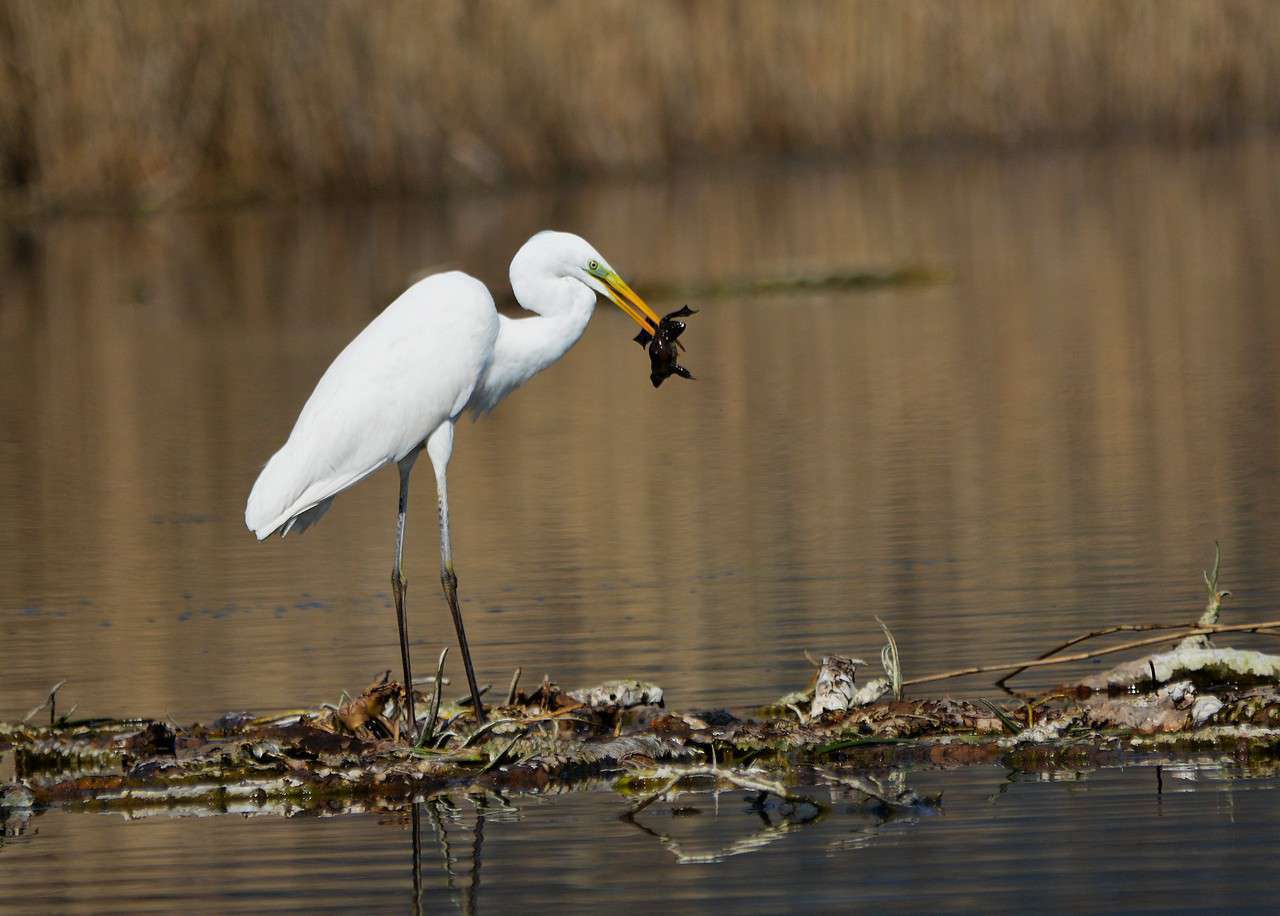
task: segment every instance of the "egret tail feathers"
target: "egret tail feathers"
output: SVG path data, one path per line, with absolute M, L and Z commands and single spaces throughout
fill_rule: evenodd
M 280 529 L 281 538 L 287 536 L 292 530 L 301 533 L 319 521 L 322 516 L 328 511 L 335 497 L 330 497 L 321 501 L 310 508 L 294 516 Z
M 265 466 L 256 481 L 246 504 L 245 523 L 260 541 L 279 531 L 282 537 L 292 531 L 302 532 L 316 523 L 328 511 L 336 495 L 367 477 L 388 462 L 384 461 L 358 471 L 317 480 L 306 480 L 284 455 L 287 449 L 281 449 Z

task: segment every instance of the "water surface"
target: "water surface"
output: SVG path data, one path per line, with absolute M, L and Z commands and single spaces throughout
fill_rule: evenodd
M 705 300 L 686 337 L 696 382 L 673 379 L 655 392 L 624 317 L 604 307 L 571 353 L 481 422 L 462 424 L 450 470 L 456 561 L 481 682 L 506 683 L 514 666 L 572 687 L 624 674 L 659 682 L 675 708 L 758 705 L 802 684 L 811 672 L 803 651 L 877 655 L 880 615 L 895 631 L 909 678 L 963 664 L 1029 658 L 1061 639 L 1110 623 L 1193 620 L 1204 600 L 1197 576 L 1221 541 L 1230 620 L 1272 616 L 1280 601 L 1279 285 L 1280 191 L 1273 143 L 1173 153 L 1139 148 L 1015 158 L 939 157 L 885 164 L 760 169 L 430 203 L 222 211 L 128 220 L 84 217 L 7 230 L 0 303 L 0 718 L 24 715 L 58 679 L 78 714 L 205 718 L 236 708 L 262 712 L 335 699 L 399 663 L 388 587 L 397 484 L 389 470 L 342 496 L 321 524 L 303 536 L 258 545 L 241 524 L 245 495 L 330 358 L 414 276 L 449 265 L 468 269 L 505 292 L 505 263 L 528 233 L 549 225 L 587 235 L 636 287 L 842 267 L 926 266 L 940 282 L 891 289 Z M 41 817 L 39 835 L 0 854 L 71 907 L 118 898 L 136 909 L 146 888 L 85 882 L 128 855 L 162 886 L 186 874 L 180 891 L 250 908 L 299 904 L 304 875 L 344 863 L 364 893 L 405 899 L 381 874 L 404 876 L 402 831 L 369 817 L 332 822 L 145 822 L 61 815 Z M 795 893 L 796 875 L 822 875 L 804 892 L 826 907 L 844 893 L 889 897 L 903 888 L 869 858 L 904 855 L 888 841 L 833 860 L 818 839 L 770 847 L 778 872 L 746 858 L 736 879 L 718 865 L 681 870 L 653 841 L 609 821 L 609 795 L 528 804 L 522 823 L 493 829 L 495 900 L 564 896 L 585 908 L 606 900 L 705 899 L 711 879 L 723 893 Z M 1127 790 L 1081 800 L 1029 787 L 1016 798 L 920 829 L 897 879 L 919 890 L 922 877 L 965 867 L 975 906 L 1040 890 L 1062 908 L 1078 905 L 1090 830 L 1165 841 L 1156 812 Z M 437 581 L 430 474 L 417 474 L 407 544 L 411 631 L 420 660 L 454 639 Z M 1051 821 L 1079 860 L 1037 852 L 1040 873 L 1010 858 L 1042 834 L 1028 823 L 975 873 L 971 850 L 1039 806 L 1058 806 Z M 646 849 L 648 889 L 599 870 Z M 1203 841 L 1252 844 L 1261 837 L 1246 819 Z M 931 686 L 958 694 L 993 695 L 989 682 L 973 679 Z M 1044 687 L 1080 672 L 1052 668 L 1020 681 Z M 264 876 L 240 890 L 227 878 L 248 861 Z M 1178 868 L 1165 877 L 1190 894 L 1212 892 Z M 1119 870 L 1138 839 L 1115 844 Z M 515 852 L 534 845 L 547 855 L 525 862 Z
M 830 815 L 809 825 L 785 827 L 779 812 L 755 810 L 747 792 L 691 793 L 679 797 L 680 816 L 663 803 L 646 810 L 634 825 L 618 818 L 627 803 L 605 790 L 553 796 L 454 795 L 421 805 L 417 895 L 425 912 L 598 911 L 828 912 L 886 908 L 926 911 L 1260 911 L 1270 896 L 1280 795 L 1275 777 L 1251 779 L 1213 768 L 1165 772 L 1159 795 L 1153 766 L 1015 777 L 996 766 L 947 772 L 914 771 L 909 778 L 917 789 L 944 793 L 944 814 L 879 822 L 863 805 L 837 795 Z M 0 851 L 6 878 L 5 905 L 16 909 L 74 911 L 270 910 L 410 912 L 415 898 L 412 832 L 408 814 L 383 812 L 326 818 L 155 818 L 126 823 L 119 815 L 52 813 L 31 820 L 39 833 L 11 840 Z M 679 865 L 677 852 L 691 858 L 724 858 Z

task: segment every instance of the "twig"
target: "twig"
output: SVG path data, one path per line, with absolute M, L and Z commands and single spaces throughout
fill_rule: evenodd
M 581 708 L 583 704 L 578 704 L 559 711 L 521 719 L 513 718 L 504 718 L 488 721 L 469 736 L 460 747 L 467 748 L 473 746 L 480 736 L 500 725 L 509 724 L 516 724 L 524 726 L 524 731 L 535 724 L 547 722 L 573 721 L 588 725 L 593 724 L 588 720 L 566 714 Z
M 435 734 L 435 725 L 441 703 L 442 686 L 444 682 L 443 673 L 449 648 L 445 646 L 438 659 L 437 672 L 434 679 L 432 699 L 429 708 L 428 717 L 417 746 L 422 747 L 432 740 Z
M 526 724 L 517 719 L 509 718 L 503 718 L 490 720 L 480 727 L 467 738 L 461 746 L 462 749 L 468 748 L 474 745 L 480 736 L 492 730 L 499 725 L 510 724 Z
M 658 840 L 662 846 L 672 853 L 679 864 L 712 864 L 720 862 L 729 857 L 755 852 L 784 837 L 797 826 L 810 823 L 823 814 L 820 808 L 815 816 L 794 822 L 784 820 L 778 824 L 770 824 L 749 835 L 735 840 L 727 845 L 710 852 L 686 853 L 680 842 L 669 835 L 654 830 L 627 814 L 622 815 L 623 820 L 644 833 Z
M 1221 601 L 1232 594 L 1228 591 L 1219 591 L 1218 586 L 1221 567 L 1221 554 L 1220 545 L 1215 540 L 1215 560 L 1211 571 L 1201 572 L 1208 597 L 1208 601 L 1204 613 L 1196 623 L 1178 624 L 1140 624 L 1120 625 L 1092 631 L 1065 642 L 1043 653 L 1037 660 L 1046 659 L 1071 646 L 1090 639 L 1108 635 L 1118 632 L 1137 632 L 1167 629 L 1188 629 L 1217 626 Z M 995 685 L 1003 688 L 1008 681 L 1023 671 L 1026 667 L 1020 667 L 996 681 Z
M 46 700 L 29 712 L 23 719 L 24 723 L 32 718 L 47 705 L 50 709 L 50 727 L 54 727 L 56 716 L 56 696 L 58 691 L 66 684 L 67 680 L 63 679 L 53 686 L 49 691 Z
M 471 706 L 473 701 L 471 695 L 466 695 L 455 700 L 455 705 L 465 707 Z M 492 684 L 485 684 L 479 688 L 478 695 L 482 697 L 485 693 L 491 689 Z
M 1156 630 L 1179 629 L 1188 629 L 1195 628 L 1198 624 L 1190 623 L 1180 623 L 1178 624 L 1127 624 L 1108 627 L 1083 634 L 1058 645 L 1037 657 L 1037 660 L 1046 659 L 1074 645 L 1091 639 L 1109 635 L 1119 632 L 1143 632 Z M 995 686 L 1003 686 L 1005 682 L 1020 674 L 1026 668 L 1018 668 L 1005 675 L 995 682 Z
M 518 685 L 522 672 L 522 668 L 517 666 L 514 671 L 509 687 L 506 700 L 504 705 L 513 705 L 516 699 Z
M 891 799 L 883 794 L 883 788 L 875 784 L 872 780 L 852 775 L 840 774 L 827 768 L 817 767 L 814 772 L 828 780 L 851 788 L 889 807 L 903 809 L 913 809 L 920 805 L 921 799 L 912 791 L 908 790 L 907 797 L 911 800 Z
M 669 772 L 673 774 L 661 788 L 642 799 L 623 815 L 623 819 L 629 819 L 652 804 L 668 792 L 684 779 L 695 777 L 710 777 L 728 782 L 740 788 L 771 794 L 793 804 L 808 804 L 825 811 L 826 807 L 820 802 L 805 796 L 794 793 L 781 783 L 753 776 L 731 769 L 703 766 L 658 771 L 659 776 Z
M 876 615 L 877 622 L 881 627 L 888 643 L 882 648 L 881 656 L 882 666 L 890 682 L 895 700 L 901 700 L 903 683 L 900 658 L 896 641 L 886 624 Z
M 1015 735 L 1019 733 L 1024 729 L 1017 723 L 1004 711 L 990 701 L 984 698 L 980 698 L 980 702 L 986 706 L 1000 721 L 1005 729 L 1011 734 Z
M 515 736 L 509 744 L 482 769 L 478 775 L 482 775 L 497 767 L 519 740 L 523 737 L 523 733 Z
M 280 710 L 271 714 L 250 719 L 245 724 L 252 727 L 279 724 L 285 720 L 295 718 L 301 719 L 306 717 L 315 715 L 316 709 L 291 709 L 289 710 Z
M 1221 568 L 1221 552 L 1219 543 L 1215 540 L 1215 558 L 1212 570 L 1202 572 L 1203 579 L 1208 599 L 1205 610 L 1197 624 L 1201 626 L 1209 626 L 1217 624 L 1220 616 L 1221 601 L 1231 596 L 1231 591 L 1219 590 L 1219 576 Z
M 895 745 L 909 742 L 912 739 L 870 736 L 863 738 L 855 738 L 838 740 L 815 748 L 815 755 L 822 756 L 855 747 L 891 745 Z M 765 750 L 762 748 L 752 753 L 758 754 Z
M 623 814 L 623 819 L 629 819 L 655 802 L 673 788 L 690 773 L 677 773 L 671 777 L 661 788 L 647 796 Z
M 974 666 L 903 681 L 904 686 L 933 682 L 970 675 L 1014 669 L 1023 670 L 1034 667 L 1041 667 L 1086 660 L 1133 649 L 1182 639 L 1186 637 L 1231 632 L 1255 632 L 1280 629 L 1280 621 L 1222 626 L 1198 626 L 1192 629 L 1129 642 L 1103 649 L 1087 652 L 1008 664 Z

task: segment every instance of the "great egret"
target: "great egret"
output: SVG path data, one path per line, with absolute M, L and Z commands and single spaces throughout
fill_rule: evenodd
M 337 495 L 393 461 L 399 468 L 400 485 L 392 584 L 398 624 L 410 734 L 416 736 L 411 667 L 401 567 L 410 473 L 424 446 L 435 470 L 439 511 L 441 584 L 452 614 L 476 719 L 485 721 L 457 597 L 457 580 L 450 543 L 446 470 L 451 456 L 455 421 L 467 408 L 479 414 L 491 410 L 503 397 L 564 355 L 584 332 L 599 294 L 608 298 L 641 327 L 641 342 L 658 332 L 659 318 L 586 240 L 569 233 L 546 231 L 534 235 L 519 250 L 510 264 L 510 280 L 517 302 L 536 316 L 513 320 L 497 313 L 493 298 L 481 282 L 459 271 L 432 275 L 412 285 L 349 343 L 326 370 L 302 410 L 285 445 L 266 463 L 248 497 L 245 525 L 261 540 L 277 532 L 303 531 L 321 518 Z

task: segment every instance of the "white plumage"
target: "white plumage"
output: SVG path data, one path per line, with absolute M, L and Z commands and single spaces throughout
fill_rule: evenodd
M 593 311 L 597 294 L 606 296 L 650 334 L 657 330 L 658 318 L 585 240 L 565 232 L 540 232 L 523 245 L 511 263 L 510 277 L 516 300 L 535 316 L 516 320 L 497 314 L 491 293 L 477 280 L 461 272 L 438 273 L 411 286 L 351 341 L 326 370 L 306 402 L 285 444 L 271 457 L 255 482 L 246 505 L 245 524 L 260 539 L 305 529 L 320 519 L 338 494 L 391 463 L 397 463 L 402 478 L 393 577 L 406 685 L 412 682 L 403 601 L 404 581 L 400 573 L 409 476 L 418 454 L 426 447 L 436 474 L 441 533 L 441 580 L 453 615 L 477 717 L 483 717 L 460 614 L 448 530 L 447 466 L 451 455 L 454 422 L 465 409 L 486 413 L 511 391 L 560 358 L 580 338 Z
M 500 324 L 492 296 L 481 282 L 459 271 L 430 276 L 409 288 L 347 345 L 325 372 L 303 408 L 285 445 L 270 459 L 253 487 L 246 508 L 246 524 L 261 540 L 276 531 L 303 530 L 319 518 L 336 495 L 388 464 L 399 461 L 422 444 L 431 431 L 462 412 L 493 355 Z

